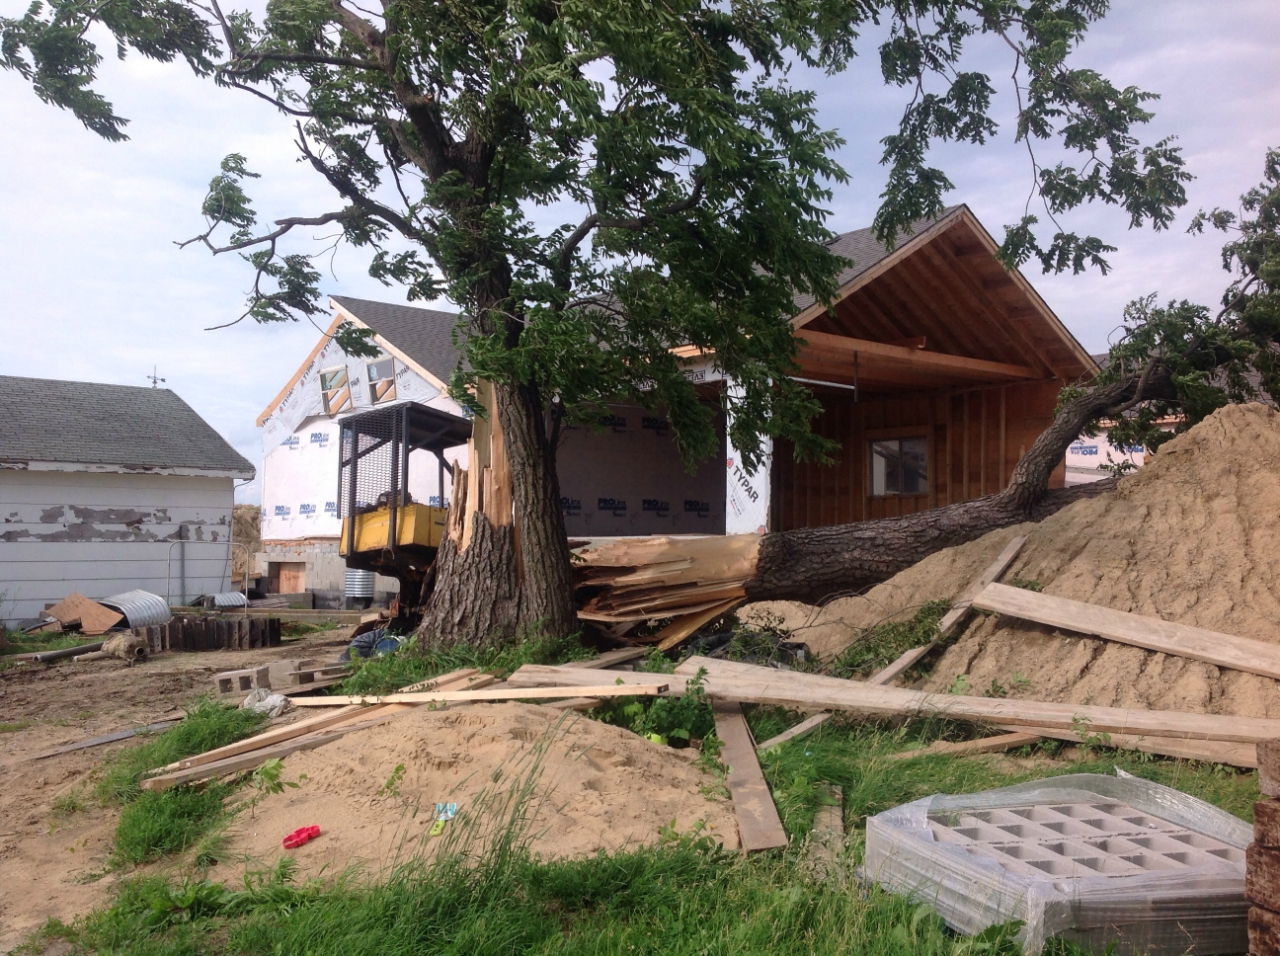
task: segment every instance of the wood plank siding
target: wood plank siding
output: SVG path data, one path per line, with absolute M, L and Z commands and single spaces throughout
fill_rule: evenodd
M 1062 382 L 1055 379 L 1017 384 L 862 397 L 855 403 L 853 393 L 815 389 L 825 411 L 812 423 L 815 433 L 839 443 L 831 465 L 795 461 L 793 447 L 783 440 L 777 443 L 773 460 L 771 530 L 779 531 L 893 517 L 981 497 L 1003 489 L 1017 460 L 1052 420 L 1052 413 Z M 876 439 L 926 437 L 928 490 L 926 494 L 873 496 L 869 494 L 869 443 Z M 1061 464 L 1050 481 L 1053 488 L 1062 486 L 1066 470 Z

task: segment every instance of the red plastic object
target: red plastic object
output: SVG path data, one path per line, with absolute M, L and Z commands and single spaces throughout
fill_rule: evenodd
M 301 846 L 320 835 L 321 830 L 318 824 L 301 828 L 291 833 L 282 840 L 282 845 L 287 849 L 293 849 Z

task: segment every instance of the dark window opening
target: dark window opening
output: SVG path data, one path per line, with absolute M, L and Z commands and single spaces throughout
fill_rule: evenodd
M 927 439 L 923 437 L 914 437 L 870 442 L 870 494 L 874 497 L 897 495 L 923 495 L 928 493 L 927 448 Z

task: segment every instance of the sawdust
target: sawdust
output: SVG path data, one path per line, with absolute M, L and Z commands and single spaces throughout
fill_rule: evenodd
M 513 792 L 528 785 L 531 796 L 526 829 L 532 851 L 545 857 L 576 857 L 659 842 L 661 828 L 672 825 L 683 833 L 705 822 L 706 832 L 731 849 L 739 844 L 730 802 L 715 793 L 717 781 L 696 766 L 697 751 L 659 746 L 628 731 L 575 714 L 529 704 L 508 703 L 458 706 L 443 711 L 418 708 L 382 725 L 344 737 L 322 748 L 286 757 L 283 778 L 302 785 L 265 798 L 252 813 L 239 814 L 229 833 L 228 861 L 247 858 L 252 869 L 285 854 L 297 859 L 302 875 L 333 874 L 354 864 L 371 873 L 435 852 L 444 837 L 429 837 L 437 804 L 457 803 L 458 815 L 446 828 L 501 826 L 513 807 L 506 802 Z M 323 835 L 295 851 L 282 850 L 281 839 L 296 828 L 319 824 Z
M 792 602 L 766 602 L 746 607 L 739 615 L 757 623 L 776 618 L 822 657 L 831 657 L 855 640 L 862 629 L 881 620 L 908 617 L 925 601 L 955 597 L 994 559 L 1013 535 L 1028 534 L 1029 540 L 1002 580 L 1035 581 L 1051 594 L 1272 643 L 1280 643 L 1280 413 L 1262 404 L 1228 406 L 1165 446 L 1112 494 L 1078 502 L 1040 523 L 1002 529 L 969 544 L 937 553 L 860 597 L 837 600 L 820 609 Z M 921 688 L 944 692 L 963 674 L 972 693 L 984 693 L 996 682 L 1010 697 L 1124 707 L 1272 717 L 1280 717 L 1280 682 L 1109 642 L 1075 636 L 999 616 L 976 616 L 958 641 L 944 653 Z

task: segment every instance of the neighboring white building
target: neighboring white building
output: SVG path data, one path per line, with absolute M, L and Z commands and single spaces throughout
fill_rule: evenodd
M 256 469 L 171 390 L 0 376 L 0 622 L 37 618 L 43 609 L 75 590 L 97 600 L 134 589 L 148 590 L 179 604 L 198 595 L 229 590 L 234 480 L 253 478 Z
M 459 316 L 439 311 L 337 296 L 329 300 L 336 313 L 333 322 L 287 384 L 256 421 L 263 430 L 263 458 L 261 534 L 263 546 L 255 571 L 271 580 L 271 590 L 291 593 L 305 590 L 337 592 L 330 599 L 342 596 L 346 564 L 337 552 L 342 520 L 338 517 L 339 421 L 352 414 L 411 400 L 461 416 L 465 411 L 447 395 L 447 382 L 460 357 L 451 337 Z M 416 501 L 438 504 L 443 500 L 435 458 L 424 452 L 415 452 L 409 467 L 409 491 Z M 371 330 L 381 353 L 373 359 L 345 355 L 331 336 L 343 321 Z M 446 456 L 466 466 L 465 445 Z M 379 591 L 395 590 L 396 581 L 379 578 Z M 443 501 L 447 504 L 451 480 L 445 475 Z

